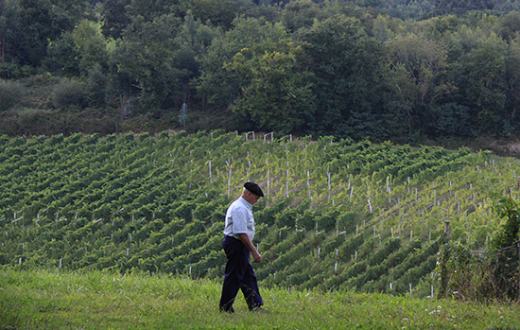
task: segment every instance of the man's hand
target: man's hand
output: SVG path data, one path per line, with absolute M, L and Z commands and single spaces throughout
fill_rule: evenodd
M 241 234 L 240 233 L 239 238 L 245 246 L 246 246 L 253 256 L 255 262 L 261 262 L 262 258 L 262 257 L 249 238 L 246 234 Z
M 261 254 L 256 251 L 253 253 L 254 261 L 258 263 L 262 261 L 263 258 Z

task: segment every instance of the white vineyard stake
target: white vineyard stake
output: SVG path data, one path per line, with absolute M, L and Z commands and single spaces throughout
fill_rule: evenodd
M 271 182 L 270 177 L 270 168 L 268 168 L 267 173 L 267 196 L 270 196 L 270 180 Z
M 307 179 L 306 186 L 307 184 L 308 197 L 311 202 L 312 200 L 312 199 L 310 187 L 310 172 L 311 171 L 307 170 Z
M 231 168 L 231 164 L 228 159 L 226 162 L 226 163 L 228 167 L 228 173 L 227 190 L 227 196 L 230 197 L 231 191 L 231 178 L 232 172 Z
M 288 198 L 289 194 L 289 170 L 288 168 L 289 164 L 287 160 L 286 178 L 285 187 L 285 197 Z
M 327 201 L 330 201 L 331 197 L 331 173 L 329 172 L 327 172 L 327 176 L 328 190 L 328 196 Z
M 213 161 L 209 160 L 208 163 L 209 178 L 210 184 L 212 181 L 212 162 Z

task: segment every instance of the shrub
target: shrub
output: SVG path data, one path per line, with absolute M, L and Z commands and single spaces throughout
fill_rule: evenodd
M 59 83 L 55 86 L 52 95 L 52 102 L 55 108 L 72 108 L 70 107 L 85 108 L 88 104 L 88 97 L 85 85 L 81 82 L 77 80 L 71 79 L 64 79 Z
M 10 109 L 17 105 L 20 101 L 23 95 L 23 87 L 18 83 L 13 81 L 1 80 L 0 78 L 0 111 L 5 111 Z

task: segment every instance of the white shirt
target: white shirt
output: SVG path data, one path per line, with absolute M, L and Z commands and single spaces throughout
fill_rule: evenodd
M 231 204 L 226 212 L 225 223 L 224 235 L 238 237 L 239 234 L 247 234 L 250 240 L 252 241 L 254 237 L 255 233 L 255 224 L 253 216 L 252 208 L 252 204 L 248 202 L 242 197 L 240 197 Z

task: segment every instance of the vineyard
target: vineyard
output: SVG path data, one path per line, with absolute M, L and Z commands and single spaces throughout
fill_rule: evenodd
M 437 288 L 439 280 L 437 265 L 444 230 L 449 222 L 452 240 L 476 251 L 486 251 L 499 222 L 491 207 L 500 196 L 518 193 L 516 183 L 520 165 L 517 160 L 497 157 L 485 152 L 473 153 L 466 149 L 448 150 L 437 147 L 414 147 L 389 143 L 375 144 L 368 141 L 339 140 L 327 137 L 317 139 L 286 137 L 275 139 L 270 135 L 224 133 L 216 131 L 190 135 L 182 133 L 100 135 L 0 138 L 0 263 L 24 269 L 40 268 L 77 270 L 110 269 L 125 273 L 135 270 L 157 273 L 183 274 L 196 278 L 221 278 L 225 258 L 220 248 L 225 210 L 230 202 L 240 194 L 243 181 L 253 180 L 261 185 L 267 197 L 254 206 L 257 225 L 256 242 L 266 261 L 255 266 L 261 285 L 325 290 L 348 289 L 372 292 L 405 293 L 427 297 Z

